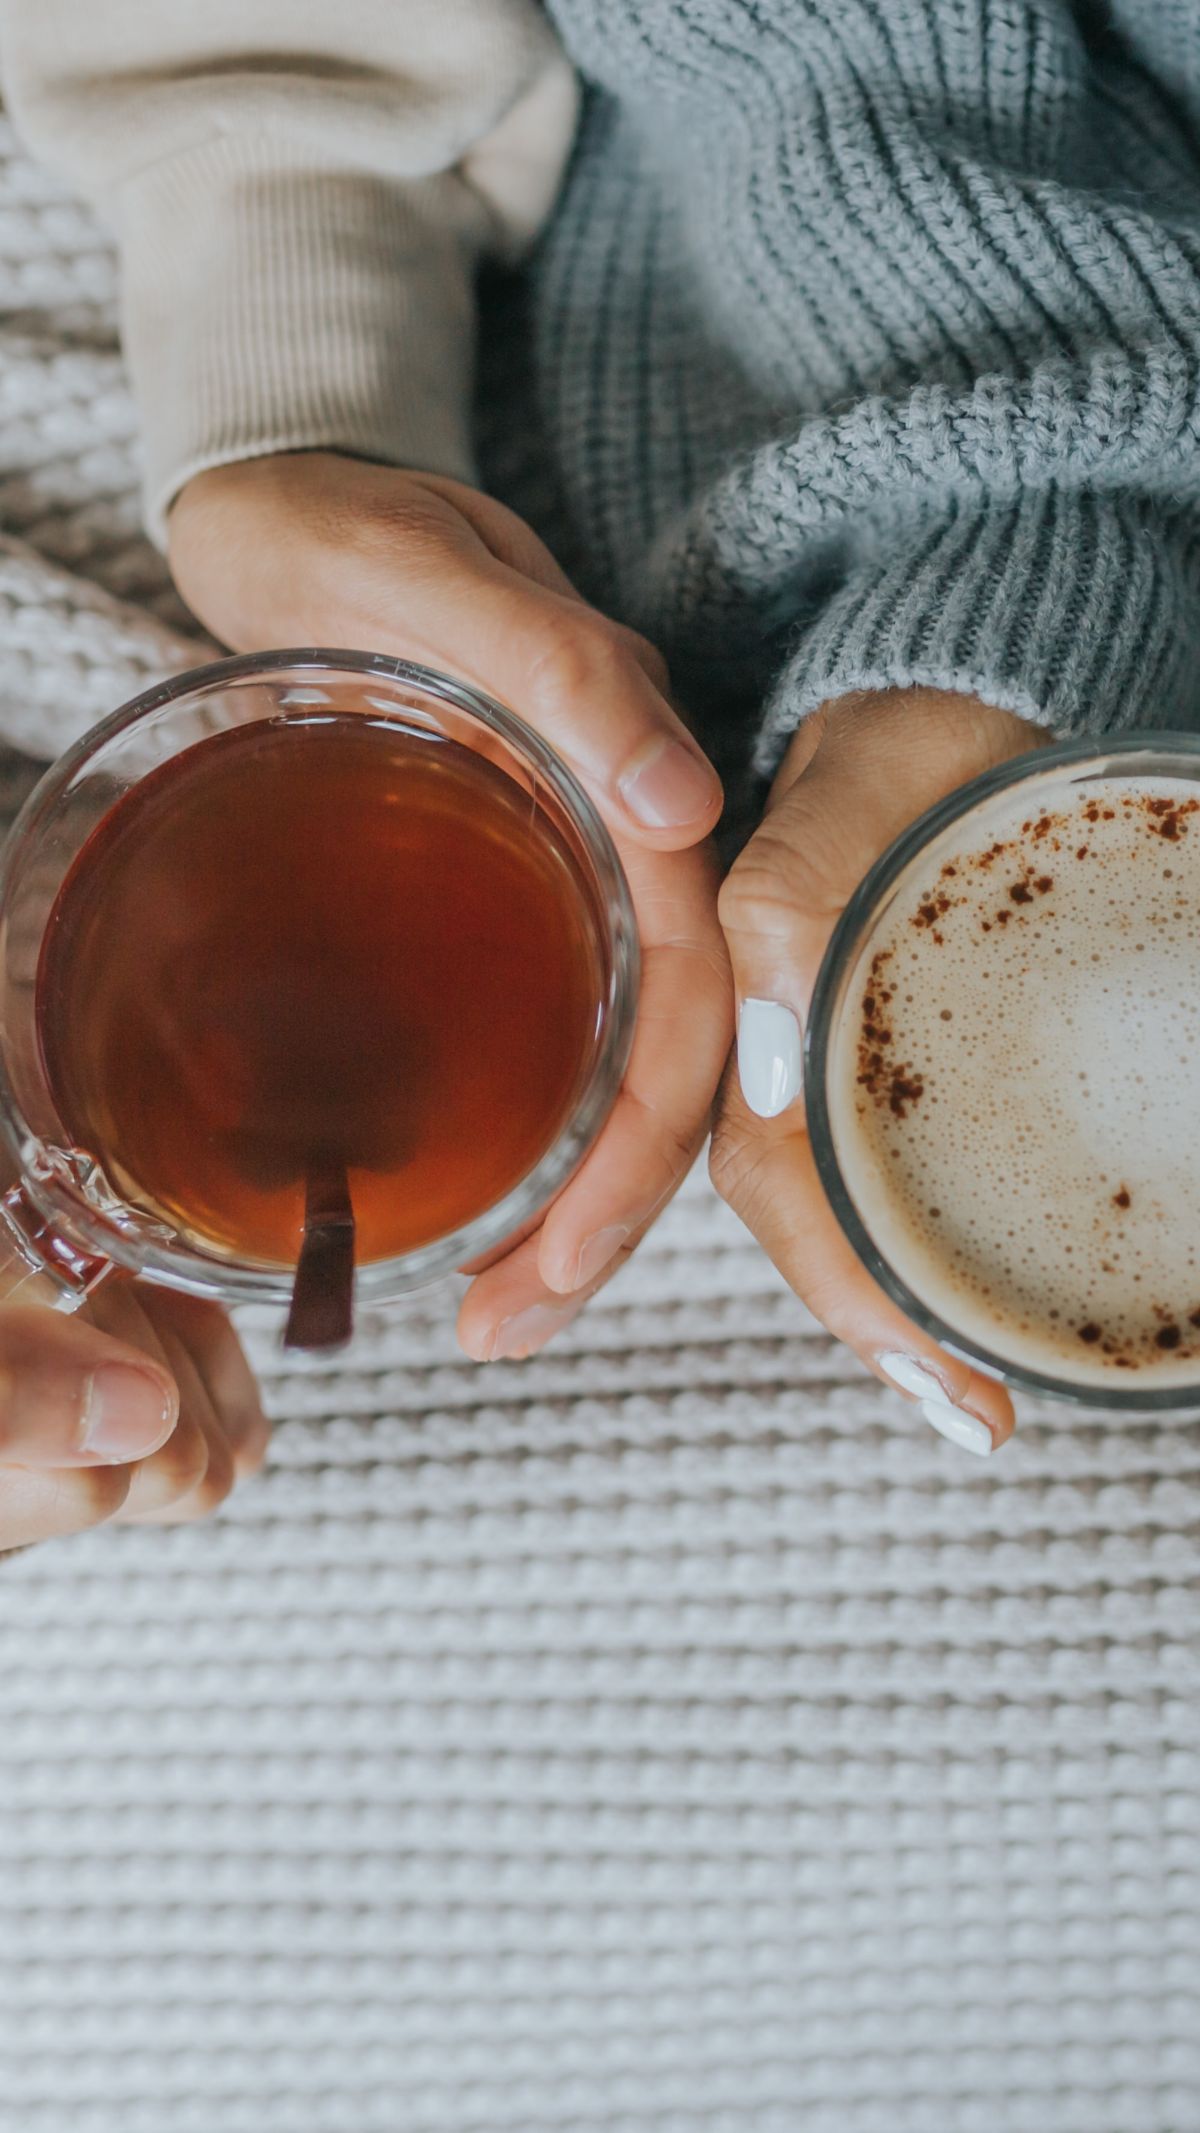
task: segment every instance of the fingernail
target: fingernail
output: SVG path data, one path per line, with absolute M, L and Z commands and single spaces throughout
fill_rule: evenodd
M 647 827 L 661 829 L 686 825 L 711 812 L 721 797 L 721 788 L 715 772 L 686 746 L 663 735 L 650 742 L 633 760 L 618 781 L 619 790 L 631 812 Z
M 576 1315 L 577 1306 L 559 1308 L 539 1303 L 502 1321 L 494 1332 L 486 1360 L 516 1359 L 529 1355 L 541 1346 Z
M 984 1422 L 954 1406 L 944 1398 L 922 1401 L 922 1413 L 934 1429 L 960 1448 L 977 1456 L 988 1457 L 994 1449 L 991 1432 Z
M 878 1355 L 878 1366 L 899 1390 L 919 1401 L 926 1420 L 942 1435 L 960 1447 L 979 1456 L 989 1456 L 994 1448 L 992 1433 L 985 1422 L 966 1412 L 952 1401 L 944 1385 L 933 1368 L 902 1352 L 891 1351 Z
M 898 1389 L 917 1400 L 936 1399 L 947 1400 L 949 1396 L 941 1379 L 931 1367 L 902 1352 L 890 1351 L 880 1354 L 877 1359 L 878 1366 Z
M 791 1010 L 779 1003 L 749 997 L 742 1003 L 738 1028 L 738 1068 L 742 1091 L 749 1108 L 761 1117 L 772 1118 L 787 1109 L 800 1092 L 802 1076 L 802 1053 L 800 1025 Z
M 141 1457 L 160 1447 L 175 1421 L 175 1401 L 158 1378 L 135 1368 L 121 1365 L 104 1365 L 93 1374 L 87 1390 L 84 1412 L 83 1449 L 115 1464 Z
M 631 1234 L 630 1226 L 618 1224 L 603 1228 L 592 1236 L 580 1249 L 572 1279 L 572 1289 L 584 1288 L 598 1276 L 614 1257 Z

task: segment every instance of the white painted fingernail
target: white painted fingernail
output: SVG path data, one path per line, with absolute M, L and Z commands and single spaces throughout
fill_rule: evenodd
M 990 1431 L 984 1422 L 954 1406 L 944 1398 L 928 1399 L 922 1402 L 922 1413 L 934 1429 L 958 1447 L 977 1456 L 986 1457 L 993 1452 L 993 1439 Z
M 878 1366 L 899 1390 L 917 1400 L 936 1399 L 946 1400 L 947 1396 L 944 1385 L 933 1369 L 904 1352 L 891 1351 L 878 1355 Z
M 877 1357 L 878 1366 L 898 1389 L 921 1403 L 922 1413 L 931 1426 L 950 1441 L 977 1456 L 989 1456 L 994 1448 L 991 1432 L 986 1423 L 955 1405 L 949 1397 L 941 1381 L 931 1367 L 902 1352 L 890 1350 Z
M 796 1016 L 784 1004 L 748 997 L 741 1006 L 738 1031 L 738 1065 L 741 1088 L 748 1107 L 760 1117 L 771 1118 L 785 1111 L 800 1093 L 802 1077 L 801 1031 Z

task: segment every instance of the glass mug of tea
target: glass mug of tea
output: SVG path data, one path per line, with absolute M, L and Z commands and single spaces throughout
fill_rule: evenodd
M 0 1290 L 75 1308 L 112 1269 L 223 1301 L 292 1304 L 290 1334 L 298 1346 L 324 1346 L 348 1333 L 350 1294 L 376 1305 L 488 1253 L 532 1226 L 592 1146 L 617 1095 L 631 1045 L 640 970 L 635 919 L 617 854 L 593 806 L 555 754 L 512 713 L 474 689 L 404 660 L 307 649 L 222 660 L 149 691 L 112 715 L 51 769 L 17 819 L 0 873 L 0 1120 L 18 1175 L 0 1210 Z
M 863 881 L 838 922 L 817 980 L 806 1039 L 805 1093 L 814 1158 L 828 1200 L 860 1262 L 906 1315 L 951 1350 L 1009 1383 L 1107 1408 L 1200 1408 L 1200 773 L 1200 736 L 1145 734 L 1053 745 L 1006 763 L 958 790 L 904 832 Z

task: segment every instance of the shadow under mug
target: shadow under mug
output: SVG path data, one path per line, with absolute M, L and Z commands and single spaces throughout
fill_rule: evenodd
M 885 1255 L 854 1197 L 838 1153 L 830 1079 L 849 998 L 864 970 L 870 946 L 898 896 L 954 851 L 986 845 L 999 823 L 1011 821 L 1014 793 L 1032 810 L 1053 806 L 1098 779 L 1177 780 L 1200 786 L 1200 735 L 1144 731 L 1100 742 L 1090 738 L 1053 744 L 1016 757 L 960 787 L 907 828 L 868 872 L 845 908 L 828 945 L 813 994 L 805 1043 L 805 1105 L 814 1161 L 826 1197 L 859 1262 L 908 1319 L 933 1336 L 945 1348 L 1012 1386 L 1102 1409 L 1160 1411 L 1200 1409 L 1200 1358 L 1192 1378 L 1140 1390 L 1126 1378 L 1107 1384 L 1057 1376 L 1024 1365 L 963 1332 L 921 1298 L 906 1279 L 904 1267 Z
M 568 1117 L 532 1169 L 502 1198 L 456 1229 L 398 1257 L 360 1264 L 354 1285 L 358 1306 L 380 1305 L 492 1251 L 535 1224 L 591 1148 L 615 1100 L 631 1049 L 639 982 L 638 936 L 630 894 L 615 848 L 591 802 L 561 760 L 522 720 L 483 693 L 414 663 L 352 651 L 300 649 L 229 658 L 179 676 L 116 710 L 52 767 L 23 808 L 6 845 L 0 872 L 0 1126 L 19 1179 L 0 1203 L 0 1294 L 74 1311 L 113 1270 L 220 1301 L 288 1306 L 295 1270 L 253 1261 L 177 1233 L 164 1218 L 112 1189 L 96 1151 L 75 1147 L 57 1109 L 41 1052 L 36 993 L 41 948 L 58 891 L 93 830 L 115 804 L 140 781 L 217 731 L 281 717 L 352 711 L 467 747 L 512 778 L 572 855 L 598 943 L 601 980 L 593 1039 Z

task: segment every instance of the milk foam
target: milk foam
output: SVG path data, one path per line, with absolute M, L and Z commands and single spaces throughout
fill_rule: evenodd
M 835 1151 L 850 1195 L 879 1251 L 912 1292 L 948 1326 L 1007 1362 L 1076 1383 L 1146 1389 L 1200 1380 L 1200 795 L 1184 781 L 1109 779 L 1076 785 L 1005 795 L 981 818 L 952 827 L 909 868 L 853 969 L 829 1052 L 828 1093 Z

